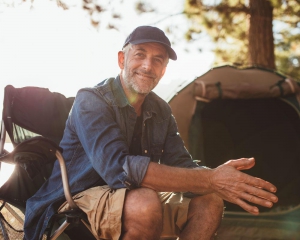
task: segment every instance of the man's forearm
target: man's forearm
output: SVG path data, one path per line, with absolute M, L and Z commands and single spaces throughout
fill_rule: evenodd
M 150 162 L 144 178 L 141 185 L 143 187 L 147 187 L 159 191 L 189 192 L 193 192 L 203 194 L 211 193 L 212 191 L 211 187 L 209 186 L 210 182 L 209 181 L 211 170 L 203 168 L 189 169 L 184 168 L 172 167 L 156 163 Z
M 258 208 L 250 204 L 260 205 L 266 207 L 271 207 L 279 200 L 274 194 L 276 191 L 276 187 L 272 184 L 266 181 L 246 174 L 240 171 L 249 169 L 253 167 L 255 163 L 254 158 L 242 158 L 235 160 L 231 160 L 213 169 L 198 168 L 190 169 L 171 167 L 150 162 L 146 173 L 142 182 L 141 186 L 151 188 L 157 191 L 166 191 L 189 192 L 197 193 L 202 195 L 212 193 L 216 194 L 223 199 L 236 204 L 252 214 L 258 214 L 259 212 Z

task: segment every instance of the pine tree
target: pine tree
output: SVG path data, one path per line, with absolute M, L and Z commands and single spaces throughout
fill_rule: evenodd
M 199 0 L 186 0 L 185 9 L 185 13 L 192 22 L 192 26 L 187 35 L 188 39 L 192 39 L 201 32 L 205 31 L 209 34 L 216 45 L 215 51 L 216 55 L 215 64 L 232 63 L 244 66 L 254 65 L 273 69 L 300 79 L 300 0 L 221 0 L 217 1 Z

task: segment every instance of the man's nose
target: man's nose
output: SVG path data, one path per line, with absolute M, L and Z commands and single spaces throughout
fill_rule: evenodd
M 147 71 L 152 69 L 152 64 L 153 64 L 151 59 L 149 58 L 145 58 L 143 61 L 142 67 Z

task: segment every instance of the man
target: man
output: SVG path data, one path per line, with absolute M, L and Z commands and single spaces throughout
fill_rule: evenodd
M 263 180 L 252 177 L 239 171 L 253 167 L 254 159 L 246 159 L 232 160 L 214 169 L 200 167 L 193 162 L 178 133 L 176 124 L 168 104 L 151 91 L 164 75 L 169 59 L 176 60 L 177 56 L 165 34 L 158 27 L 142 26 L 135 29 L 127 38 L 122 49 L 118 54 L 118 63 L 121 70 L 119 76 L 106 80 L 95 87 L 79 90 L 67 122 L 61 145 L 64 151 L 71 189 L 77 203 L 86 213 L 94 234 L 100 239 L 116 239 L 145 240 L 165 238 L 170 239 L 211 239 L 219 226 L 223 211 L 223 199 L 239 205 L 251 214 L 258 214 L 258 208 L 254 204 L 270 207 L 277 201 L 277 197 L 269 192 L 276 192 L 275 186 Z M 64 199 L 59 168 L 57 163 L 49 180 L 27 203 L 25 229 L 25 238 L 31 240 L 40 238 L 50 218 Z M 63 204 L 62 209 L 68 208 Z

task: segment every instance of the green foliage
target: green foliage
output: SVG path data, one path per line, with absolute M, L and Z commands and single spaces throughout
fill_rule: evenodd
M 247 50 L 249 46 L 248 35 L 249 26 L 250 0 L 220 0 L 216 1 L 196 0 L 185 0 L 185 11 L 186 15 L 190 20 L 193 26 L 188 31 L 186 35 L 188 40 L 192 40 L 197 37 L 197 33 L 205 31 L 210 35 L 216 46 L 215 51 L 216 56 L 215 61 L 215 65 L 226 63 L 233 63 L 241 65 L 249 65 L 249 55 Z M 275 48 L 274 50 L 276 66 L 278 70 L 295 78 L 300 79 L 300 49 L 300 21 L 300 0 L 270 0 L 273 7 L 273 29 Z

